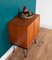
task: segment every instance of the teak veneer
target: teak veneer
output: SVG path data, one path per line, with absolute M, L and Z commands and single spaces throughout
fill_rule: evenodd
M 24 19 L 17 17 L 16 17 L 9 22 L 8 24 L 8 28 L 10 41 L 11 43 L 17 46 L 19 46 L 26 49 L 27 48 L 31 45 L 31 44 L 34 39 L 36 43 L 36 38 L 40 30 L 40 15 L 36 14 L 34 14 L 34 16 L 32 18 Z

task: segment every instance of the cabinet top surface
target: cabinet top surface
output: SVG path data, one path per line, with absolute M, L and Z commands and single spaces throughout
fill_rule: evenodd
M 13 18 L 9 23 L 9 24 L 13 24 L 19 26 L 27 26 L 31 24 L 35 19 L 36 21 L 37 16 L 38 17 L 40 16 L 38 14 L 34 14 L 32 18 L 24 19 L 17 17 Z

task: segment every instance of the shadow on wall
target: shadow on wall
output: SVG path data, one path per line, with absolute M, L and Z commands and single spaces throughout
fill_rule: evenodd
M 2 37 L 3 39 L 2 40 L 4 41 L 3 44 L 4 49 L 5 47 L 4 51 L 6 52 L 7 48 L 8 50 L 11 45 L 10 44 L 8 33 L 8 30 L 7 23 L 2 33 Z M 6 45 L 6 43 L 7 43 L 7 44 Z
M 0 53 L 2 57 L 3 53 L 5 53 L 11 46 L 10 41 L 9 43 L 8 31 L 7 23 L 2 32 L 2 39 L 1 43 L 2 41 L 1 47 L 1 51 L 0 49 L 1 53 Z
M 0 24 L 0 29 L 1 27 L 0 32 L 0 58 L 11 46 L 9 39 L 8 32 L 8 22 L 15 17 L 18 13 L 19 11 L 20 13 L 20 8 L 17 8 L 17 6 L 13 7 L 8 7 L 4 8 L 6 9 L 2 8 L 2 12 L 0 9 L 0 21 L 1 19 Z M 14 11 L 15 11 L 15 12 L 14 13 Z

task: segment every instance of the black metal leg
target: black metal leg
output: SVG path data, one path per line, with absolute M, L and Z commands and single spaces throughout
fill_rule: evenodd
M 35 39 L 35 45 L 36 43 L 36 37 Z
M 13 47 L 13 54 L 15 51 L 15 44 Z
M 23 48 L 24 57 L 27 57 L 28 53 L 28 48 L 26 49 L 27 48 Z M 15 51 L 15 45 L 13 45 L 13 54 Z M 21 46 L 20 48 L 22 48 Z M 19 46 L 18 45 L 18 47 L 19 47 Z
M 28 53 L 28 49 L 23 49 L 24 55 L 24 57 L 27 57 Z

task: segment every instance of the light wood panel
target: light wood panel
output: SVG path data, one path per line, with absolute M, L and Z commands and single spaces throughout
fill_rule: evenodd
M 44 29 L 46 28 L 41 28 L 40 32 L 37 38 L 37 44 L 34 44 L 34 40 L 31 46 L 29 47 L 28 51 L 28 55 L 25 59 L 23 52 L 23 49 L 22 49 L 18 47 L 16 48 L 15 53 L 11 53 L 9 57 L 8 56 L 6 60 L 52 60 L 52 30 Z

